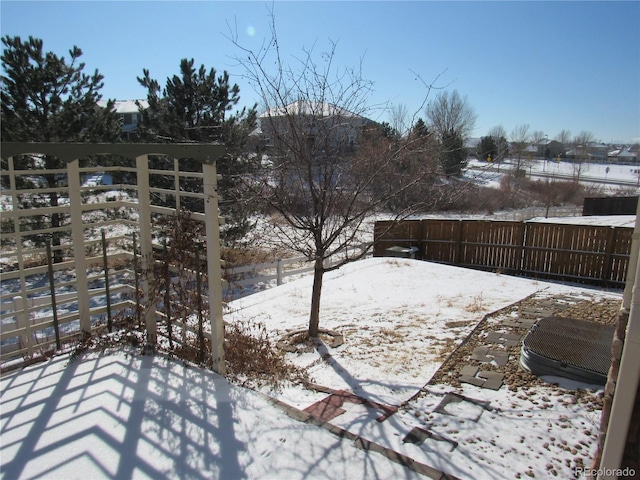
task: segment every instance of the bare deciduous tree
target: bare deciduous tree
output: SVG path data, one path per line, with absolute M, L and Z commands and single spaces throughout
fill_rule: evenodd
M 575 149 L 579 159 L 585 161 L 588 157 L 588 149 L 589 145 L 593 140 L 594 138 L 592 133 L 588 131 L 582 131 L 577 135 L 573 138 L 574 149 Z
M 496 145 L 496 156 L 494 161 L 498 163 L 503 161 L 507 157 L 509 150 L 509 146 L 507 140 L 507 135 L 506 131 L 502 125 L 499 125 L 494 127 L 490 130 L 488 135 L 492 137 Z
M 531 139 L 532 143 L 537 144 L 542 141 L 545 137 L 545 133 L 542 131 L 536 130 L 531 133 Z
M 542 146 L 541 144 L 546 136 L 544 132 L 540 130 L 534 130 L 531 135 L 531 140 L 532 144 L 536 147 L 537 151 L 537 155 L 540 157 L 545 157 L 546 145 Z
M 533 194 L 545 207 L 545 218 L 548 218 L 549 214 L 550 208 L 573 202 L 580 196 L 582 189 L 579 183 L 575 182 L 553 181 L 548 179 L 531 182 L 529 187 Z
M 366 219 L 382 209 L 393 211 L 392 217 L 398 221 L 413 213 L 431 199 L 428 195 L 421 195 L 422 187 L 431 183 L 436 170 L 431 136 L 409 135 L 399 143 L 383 136 L 379 125 L 367 119 L 367 103 L 372 84 L 363 78 L 360 68 L 337 68 L 334 63 L 336 45 L 332 43 L 328 52 L 322 54 L 320 62 L 312 50 L 303 50 L 303 54 L 293 58 L 293 67 L 285 61 L 276 33 L 274 17 L 271 12 L 271 38 L 257 51 L 242 47 L 232 31 L 231 40 L 242 53 L 235 58 L 260 96 L 266 113 L 261 117 L 261 130 L 269 139 L 269 159 L 265 174 L 253 177 L 247 185 L 247 191 L 259 196 L 271 210 L 276 212 L 284 223 L 273 226 L 279 230 L 281 239 L 292 249 L 305 255 L 314 261 L 314 275 L 308 333 L 310 337 L 318 337 L 319 330 L 321 289 L 324 274 L 365 255 L 347 248 L 355 243 Z
M 585 169 L 584 162 L 588 162 L 588 154 L 589 143 L 593 141 L 593 133 L 586 131 L 582 131 L 574 137 L 573 142 L 574 155 L 573 172 L 574 181 L 579 182 L 582 173 Z
M 477 116 L 474 110 L 468 101 L 466 96 L 462 97 L 456 89 L 450 93 L 446 91 L 440 92 L 433 101 L 429 101 L 425 112 L 434 130 L 441 142 L 441 149 L 440 158 L 443 170 L 447 176 L 459 176 L 466 165 L 467 154 L 464 148 L 464 143 L 474 129 Z
M 522 167 L 523 155 L 530 142 L 529 124 L 520 124 L 515 126 L 510 135 L 510 139 L 513 149 L 513 153 L 517 155 L 515 168 L 513 169 L 518 172 Z
M 568 130 L 562 129 L 558 135 L 554 138 L 564 146 L 566 146 L 570 145 L 571 141 L 571 132 Z
M 503 137 L 507 138 L 507 134 L 505 128 L 501 125 L 497 125 L 489 130 L 488 135 L 492 137 L 495 141 L 498 138 Z
M 403 137 L 407 134 L 410 127 L 409 111 L 406 104 L 401 103 L 399 104 L 395 104 L 391 107 L 390 116 L 391 121 L 391 125 L 400 136 Z
M 433 101 L 429 102 L 426 109 L 426 114 L 436 132 L 441 136 L 448 132 L 455 132 L 464 139 L 468 138 L 475 127 L 477 116 L 473 108 L 469 103 L 466 96 L 462 97 L 456 89 L 450 94 L 446 91 L 439 93 Z

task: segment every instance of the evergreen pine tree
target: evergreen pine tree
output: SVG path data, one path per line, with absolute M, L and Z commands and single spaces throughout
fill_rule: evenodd
M 116 116 L 112 111 L 114 102 L 109 102 L 107 108 L 101 108 L 96 104 L 102 97 L 99 93 L 104 84 L 103 77 L 97 70 L 91 75 L 84 73 L 85 63 L 77 63 L 83 52 L 76 46 L 69 50 L 70 62 L 51 52 L 43 52 L 43 41 L 31 36 L 25 43 L 18 37 L 3 36 L 2 41 L 4 48 L 2 58 L 3 71 L 1 92 L 2 106 L 2 140 L 10 141 L 71 142 L 115 140 L 120 135 L 120 126 Z
M 97 70 L 91 75 L 84 73 L 85 64 L 78 61 L 82 54 L 82 50 L 75 46 L 69 50 L 70 61 L 51 52 L 43 52 L 43 40 L 32 37 L 23 42 L 20 37 L 3 36 L 2 41 L 4 47 L 1 59 L 3 70 L 1 89 L 1 133 L 3 141 L 26 142 L 60 142 L 115 141 L 121 132 L 117 116 L 113 112 L 113 102 L 109 102 L 105 109 L 96 104 L 101 98 L 100 91 L 103 86 L 103 77 Z M 39 157 L 22 156 L 14 159 L 16 169 L 23 170 L 37 168 L 62 169 L 67 166 L 57 158 L 50 156 Z M 41 228 L 45 225 L 55 228 L 62 226 L 64 220 L 58 212 L 39 219 L 32 228 Z M 58 206 L 58 191 L 51 191 L 34 206 Z M 42 176 L 49 189 L 57 187 L 57 179 L 53 173 Z M 36 188 L 37 184 L 28 185 L 33 179 L 19 176 L 21 183 L 20 188 Z M 50 237 L 54 246 L 60 245 L 61 232 L 54 232 Z M 54 257 L 57 262 L 62 261 L 62 252 L 54 249 Z M 29 237 L 39 245 L 46 239 L 40 236 Z M 39 201 L 33 197 L 34 203 Z
M 418 119 L 413 127 L 412 132 L 415 135 L 419 137 L 425 137 L 429 135 L 429 130 L 427 126 L 422 118 L 418 118 Z
M 440 158 L 443 171 L 447 176 L 459 176 L 467 163 L 467 156 L 462 136 L 457 132 L 453 130 L 449 130 L 442 134 L 441 143 L 441 154 Z
M 392 127 L 391 123 L 386 122 L 382 122 L 380 125 L 382 132 L 382 133 L 386 138 L 394 140 L 398 140 L 400 136 L 396 129 Z
M 492 136 L 486 136 L 482 137 L 477 147 L 476 152 L 479 159 L 486 161 L 489 155 L 495 160 L 497 156 L 497 146 Z
M 141 109 L 142 121 L 138 131 L 140 141 L 168 143 L 193 142 L 220 142 L 225 144 L 227 152 L 224 158 L 218 160 L 217 168 L 222 177 L 218 185 L 221 196 L 219 206 L 227 221 L 221 232 L 226 243 L 230 243 L 244 236 L 250 227 L 249 218 L 256 208 L 241 190 L 241 176 L 250 174 L 260 167 L 259 156 L 248 154 L 249 135 L 256 128 L 257 116 L 255 107 L 231 114 L 240 99 L 238 86 L 230 84 L 229 75 L 226 71 L 218 77 L 215 69 L 206 70 L 203 64 L 196 70 L 194 60 L 181 59 L 180 73 L 167 79 L 164 89 L 157 80 L 151 78 L 149 70 L 143 68 L 143 76 L 137 80 L 147 91 L 148 108 Z M 181 168 L 197 170 L 198 166 L 186 160 L 181 160 Z M 170 181 L 158 177 L 155 182 Z M 162 163 L 162 158 L 153 160 Z M 184 185 L 188 189 L 197 187 Z M 198 207 L 187 205 L 190 209 Z

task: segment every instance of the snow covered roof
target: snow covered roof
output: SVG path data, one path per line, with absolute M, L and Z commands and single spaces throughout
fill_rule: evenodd
M 602 143 L 594 142 L 590 142 L 587 144 L 587 148 L 591 149 L 602 150 L 606 150 L 609 148 L 608 145 Z
M 321 117 L 341 116 L 345 117 L 364 118 L 338 106 L 325 102 L 319 102 L 304 100 L 299 100 L 285 106 L 273 108 L 266 111 L 261 117 L 293 115 L 305 115 Z
M 636 158 L 636 154 L 627 150 L 626 151 L 622 151 L 617 155 L 619 159 L 621 157 L 628 158 Z
M 148 100 L 115 100 L 115 112 L 120 114 L 131 113 L 139 113 L 139 108 L 136 102 L 139 102 L 144 109 L 148 108 Z M 98 105 L 104 108 L 109 103 L 105 100 L 99 100 Z

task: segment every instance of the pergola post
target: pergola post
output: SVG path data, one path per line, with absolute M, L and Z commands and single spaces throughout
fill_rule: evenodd
M 220 242 L 217 182 L 217 177 L 215 164 L 203 163 L 203 188 L 205 197 L 206 241 L 207 245 L 206 254 L 207 258 L 210 316 L 213 370 L 223 376 L 226 372 L 224 349 L 224 332 L 222 298 L 222 281 L 220 255 Z
M 14 233 L 17 239 L 16 244 L 16 249 L 18 266 L 20 273 L 21 294 L 14 297 L 14 309 L 16 321 L 16 328 L 25 328 L 26 335 L 20 337 L 20 348 L 26 347 L 30 356 L 33 352 L 33 336 L 31 330 L 31 322 L 29 317 L 26 284 L 22 239 L 20 235 L 21 230 L 19 217 L 17 215 L 13 217 Z M 10 186 L 10 190 L 12 193 L 12 205 L 18 205 L 18 198 L 13 155 L 7 158 Z
M 91 335 L 91 329 L 90 306 L 88 292 L 86 286 L 88 285 L 86 256 L 85 254 L 84 223 L 82 217 L 82 205 L 81 186 L 79 165 L 79 161 L 77 158 L 67 163 L 68 185 L 71 222 L 73 226 L 72 231 L 72 237 L 73 251 L 76 279 L 76 287 L 78 298 L 78 308 L 80 324 L 80 330 L 86 334 Z
M 153 276 L 154 265 L 152 241 L 150 195 L 148 155 L 136 156 L 138 204 L 138 221 L 140 232 L 139 244 L 140 248 L 141 282 L 142 293 L 141 304 L 145 306 L 143 313 L 147 335 L 147 347 L 154 349 L 157 341 L 157 331 L 155 290 L 153 286 L 154 274 Z

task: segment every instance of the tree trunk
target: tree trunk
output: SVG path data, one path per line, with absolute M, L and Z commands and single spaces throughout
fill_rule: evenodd
M 315 259 L 314 275 L 314 279 L 312 291 L 312 296 L 308 335 L 313 338 L 317 338 L 319 334 L 320 301 L 324 269 L 322 256 Z

